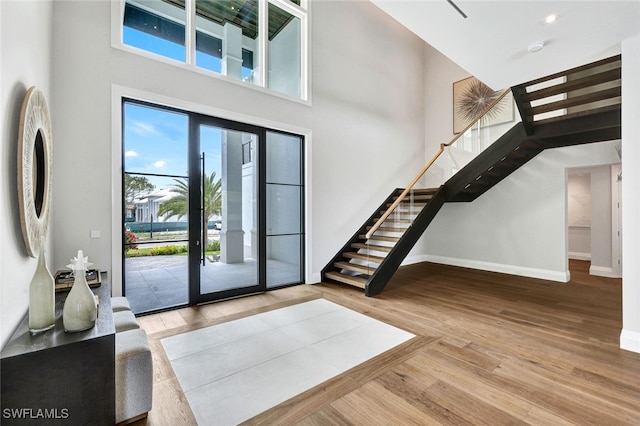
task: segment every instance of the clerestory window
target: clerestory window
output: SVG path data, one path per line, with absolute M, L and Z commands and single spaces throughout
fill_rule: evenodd
M 205 70 L 303 100 L 307 100 L 307 15 L 306 0 L 123 0 L 120 12 L 120 47 L 134 51 L 151 53 L 158 58 L 168 58 L 201 70 Z

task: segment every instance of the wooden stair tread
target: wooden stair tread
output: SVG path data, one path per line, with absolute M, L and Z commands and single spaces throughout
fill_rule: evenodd
M 407 208 L 411 206 L 412 207 L 419 208 L 421 209 L 427 205 L 428 203 L 419 202 L 415 202 L 411 203 L 412 202 L 403 200 L 396 208 Z M 393 203 L 388 203 L 387 202 L 386 207 L 390 207 Z
M 374 234 L 371 238 L 367 239 L 370 241 L 380 241 L 391 242 L 395 243 L 395 242 L 399 241 L 400 237 L 387 236 L 383 236 Z M 367 240 L 366 235 L 359 235 L 359 238 L 363 240 Z
M 409 224 L 413 222 L 414 221 L 410 219 L 400 218 L 400 219 L 388 217 L 383 223 L 385 222 L 396 223 L 405 223 Z M 376 221 L 380 218 L 375 218 L 373 223 L 378 222 Z
M 366 285 L 367 280 L 365 278 L 343 274 L 334 271 L 325 273 L 326 277 L 335 281 L 355 286 L 359 288 L 364 289 Z
M 365 249 L 375 251 L 385 252 L 389 252 L 391 251 L 393 247 L 376 245 L 372 244 L 358 243 L 353 243 L 352 242 L 351 247 L 361 249 Z
M 421 212 L 417 211 L 400 211 L 394 210 L 388 217 L 388 218 L 401 216 L 400 217 L 401 219 L 405 218 L 409 218 L 414 219 Z M 382 210 L 377 213 L 382 214 L 386 213 L 386 210 Z
M 408 228 L 397 227 L 381 226 L 377 230 L 381 232 L 400 233 L 404 233 Z M 367 226 L 366 229 L 369 230 L 374 226 Z
M 347 262 L 337 262 L 333 265 L 340 269 L 344 269 L 362 273 L 367 275 L 371 275 L 378 268 L 370 266 Z
M 409 201 L 413 199 L 415 202 L 416 200 L 423 201 L 428 201 L 432 199 L 434 195 L 430 194 L 414 194 L 412 195 L 408 194 L 403 198 L 401 202 Z M 394 201 L 399 198 L 399 194 L 398 196 L 395 196 L 392 198 Z
M 417 194 L 434 194 L 440 189 L 438 188 L 413 188 L 412 191 Z
M 349 252 L 345 252 L 341 254 L 343 257 L 348 258 L 362 260 L 364 261 L 377 263 L 379 264 L 383 262 L 385 258 L 383 257 L 371 255 L 364 253 Z

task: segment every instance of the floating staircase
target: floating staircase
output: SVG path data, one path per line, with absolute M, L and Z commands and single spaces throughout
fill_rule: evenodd
M 367 293 L 373 290 L 377 282 L 387 280 L 397 268 L 399 264 L 389 271 L 394 262 L 387 259 L 392 252 L 396 255 L 408 248 L 401 261 L 415 243 L 407 232 L 410 229 L 415 230 L 416 223 L 425 222 L 426 215 L 431 217 L 424 226 L 424 230 L 443 204 L 436 195 L 440 191 L 438 188 L 416 189 L 408 196 L 403 198 L 379 227 L 368 239 L 366 234 L 398 198 L 402 193 L 403 189 L 395 189 L 391 194 L 359 230 L 352 237 L 338 254 L 330 263 L 331 267 L 324 271 L 324 278 L 362 288 Z
M 501 137 L 478 155 L 439 188 L 415 189 L 414 185 L 445 149 L 456 141 L 459 135 L 447 144 L 442 144 L 438 152 L 406 189 L 398 188 L 393 191 L 338 252 L 322 271 L 322 280 L 346 284 L 362 288 L 366 296 L 374 296 L 380 293 L 445 202 L 471 202 L 544 150 L 558 147 L 619 139 L 621 135 L 621 56 L 610 58 L 510 88 L 522 119 Z M 496 105 L 505 93 L 491 105 Z

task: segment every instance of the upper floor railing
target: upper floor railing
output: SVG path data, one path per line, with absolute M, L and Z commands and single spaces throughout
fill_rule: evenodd
M 532 134 L 534 127 L 538 124 L 567 119 L 572 116 L 579 116 L 614 108 L 619 108 L 621 103 L 621 55 L 612 57 L 554 74 L 519 85 L 512 88 L 527 134 Z

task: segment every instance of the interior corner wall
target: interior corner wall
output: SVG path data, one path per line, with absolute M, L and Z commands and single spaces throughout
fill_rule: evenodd
M 121 258 L 112 258 L 111 243 L 120 239 L 120 229 L 111 229 L 120 213 L 112 208 L 121 190 L 111 182 L 121 171 L 118 166 L 117 132 L 112 135 L 112 93 L 115 86 L 155 94 L 166 99 L 176 99 L 205 112 L 212 110 L 229 112 L 246 118 L 309 129 L 311 136 L 306 144 L 309 175 L 307 183 L 307 232 L 308 281 L 319 282 L 321 270 L 348 238 L 395 187 L 405 185 L 423 165 L 424 139 L 424 118 L 423 41 L 369 2 L 330 1 L 310 2 L 311 24 L 311 104 L 292 101 L 219 78 L 137 55 L 111 46 L 111 1 L 54 1 L 54 93 L 58 139 L 54 188 L 54 212 L 56 244 L 55 267 L 64 266 L 71 254 L 82 248 L 98 268 L 109 271 Z M 90 239 L 90 230 L 101 230 L 101 239 Z
M 0 1 L 0 117 L 0 216 L 0 274 L 3 278 L 0 282 L 0 346 L 4 346 L 13 331 L 28 310 L 28 287 L 36 267 L 37 260 L 28 256 L 22 235 L 18 207 L 17 184 L 17 142 L 21 105 L 28 88 L 35 85 L 42 90 L 51 109 L 50 43 L 51 35 L 52 2 L 47 1 Z M 52 240 L 48 238 L 47 258 L 51 258 Z M 57 134 L 53 128 L 53 144 L 55 147 Z
M 612 257 L 612 210 L 611 205 L 612 201 L 611 170 L 611 166 L 602 166 L 591 169 L 591 259 L 590 274 L 601 276 L 612 276 L 613 272 Z
M 424 52 L 425 58 L 425 152 L 424 160 L 426 164 L 438 150 L 441 143 L 447 143 L 454 137 L 453 128 L 453 83 L 466 78 L 470 76 L 469 72 L 462 68 L 428 44 L 425 44 Z M 440 185 L 442 181 L 439 176 L 433 176 L 431 172 L 426 173 L 424 186 Z
M 640 264 L 637 260 L 640 256 L 640 121 L 638 117 L 640 113 L 640 35 L 622 42 L 622 173 L 622 195 L 623 269 L 623 328 L 620 338 L 620 346 L 625 349 L 640 353 Z

